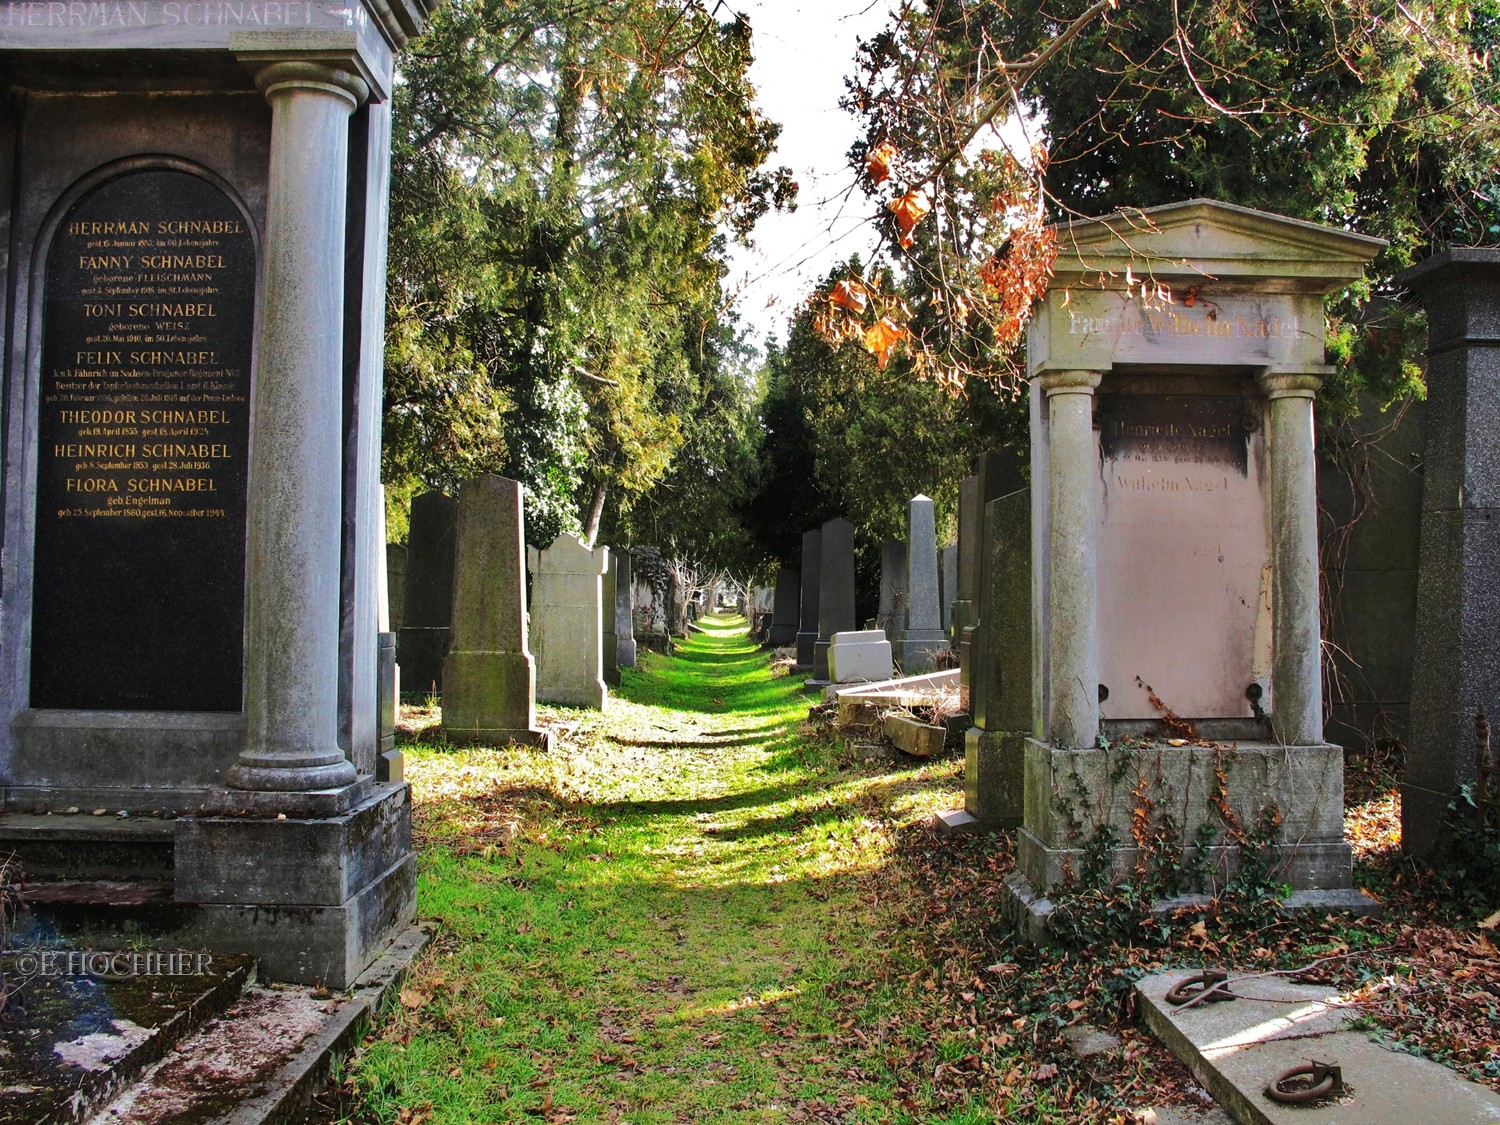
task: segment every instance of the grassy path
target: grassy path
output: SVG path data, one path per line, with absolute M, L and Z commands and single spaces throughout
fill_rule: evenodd
M 736 620 L 709 621 L 671 657 L 646 652 L 603 713 L 548 709 L 564 736 L 550 756 L 523 749 L 453 749 L 417 732 L 407 749 L 420 853 L 419 913 L 440 923 L 440 934 L 315 1119 L 386 1125 L 483 1122 L 614 1123 L 884 1122 L 893 1125 L 975 1125 L 996 1121 L 1069 1125 L 1125 1125 L 1142 1105 L 1198 1100 L 1186 1071 L 1132 1024 L 1128 982 L 1162 965 L 1214 963 L 1254 970 L 1301 964 L 1338 950 L 1382 948 L 1380 959 L 1344 962 L 1342 985 L 1423 978 L 1438 948 L 1468 965 L 1492 965 L 1493 947 L 1435 909 L 1437 884 L 1415 878 L 1391 849 L 1394 781 L 1381 775 L 1351 810 L 1351 830 L 1364 855 L 1361 870 L 1397 902 L 1391 923 L 1277 915 L 1258 902 L 1169 918 L 1139 914 L 1117 897 L 1095 896 L 1085 935 L 1070 949 L 1018 949 L 999 917 L 1003 878 L 1012 868 L 1009 836 L 939 841 L 925 826 L 933 811 L 962 804 L 962 766 L 953 756 L 922 763 L 856 763 L 840 742 L 819 737 L 804 721 L 809 700 L 795 680 L 775 678 Z M 1438 1005 L 1416 986 L 1396 987 L 1393 1013 L 1372 998 L 1369 1011 L 1391 1031 L 1478 1080 L 1498 1083 L 1488 994 Z M 1087 1022 L 1119 1036 L 1115 1052 L 1083 1061 L 1067 1050 L 1065 1035 Z
M 408 749 L 422 851 L 420 913 L 443 924 L 438 946 L 402 992 L 401 1005 L 363 1052 L 346 1084 L 362 1121 L 759 1122 L 835 1120 L 989 1121 L 989 1111 L 962 1108 L 936 1116 L 892 1113 L 911 1085 L 902 1065 L 882 1062 L 880 1039 L 928 1039 L 923 1014 L 913 1011 L 906 969 L 891 955 L 881 899 L 895 888 L 883 877 L 898 825 L 955 800 L 955 764 L 879 770 L 840 766 L 834 745 L 809 740 L 797 730 L 809 703 L 798 682 L 771 678 L 766 657 L 745 639 L 741 621 L 710 621 L 671 658 L 647 652 L 603 715 L 555 712 L 576 726 L 553 756 L 522 750 L 455 750 L 418 744 Z M 833 1046 L 849 1037 L 868 1046 L 857 1059 Z M 972 1050 L 966 1041 L 947 1048 L 955 1058 Z

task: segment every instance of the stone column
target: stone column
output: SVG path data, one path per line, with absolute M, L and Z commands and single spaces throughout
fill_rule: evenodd
M 1093 394 L 1103 375 L 1086 369 L 1045 372 L 1037 377 L 1047 400 L 1049 423 L 1049 627 L 1047 641 L 1050 650 L 1047 731 L 1049 741 L 1058 748 L 1090 749 L 1096 746 L 1099 732 L 1098 687 L 1098 644 L 1096 614 L 1096 491 L 1097 461 L 1092 420 Z
M 337 746 L 339 651 L 345 211 L 349 115 L 369 95 L 365 82 L 349 71 L 322 61 L 277 61 L 258 68 L 255 81 L 272 106 L 272 129 L 249 470 L 245 704 L 247 744 L 226 779 L 233 788 L 301 792 L 341 787 L 354 782 L 357 772 Z
M 949 646 L 941 627 L 941 620 L 934 504 L 930 498 L 920 494 L 909 501 L 905 620 L 901 629 L 899 661 L 904 675 L 922 674 L 932 670 L 936 654 Z
M 1313 400 L 1329 367 L 1320 365 L 1294 370 L 1263 372 L 1258 381 L 1270 400 L 1268 441 L 1271 485 L 1272 617 L 1273 640 L 1271 722 L 1276 738 L 1285 745 L 1322 745 L 1321 638 Z

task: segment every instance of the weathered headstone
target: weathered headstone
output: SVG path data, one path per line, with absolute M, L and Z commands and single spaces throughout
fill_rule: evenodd
M 1475 715 L 1482 707 L 1493 722 L 1500 709 L 1500 598 L 1495 577 L 1500 571 L 1500 465 L 1494 452 L 1500 439 L 1500 347 L 1500 249 L 1453 248 L 1417 264 L 1396 279 L 1420 296 L 1428 317 L 1427 427 L 1410 728 L 1401 796 L 1403 850 L 1416 855 L 1430 855 L 1443 840 L 1444 808 L 1461 784 L 1476 778 L 1474 746 Z
M 820 536 L 820 562 L 818 604 L 818 639 L 814 647 L 813 674 L 808 686 L 826 686 L 829 681 L 828 652 L 834 632 L 855 631 L 855 570 L 853 526 L 847 519 L 837 518 L 823 523 Z
M 965 809 L 939 815 L 938 826 L 949 832 L 992 831 L 1021 824 L 1024 810 L 1023 769 L 1026 743 L 1033 730 L 1032 699 L 1031 572 L 1031 502 L 1029 492 L 1024 490 L 986 504 L 984 524 L 986 544 L 983 572 L 987 585 L 981 592 L 982 611 L 975 641 L 970 703 L 973 724 L 966 735 Z
M 905 675 L 913 675 L 932 671 L 936 656 L 950 646 L 941 628 L 941 619 L 934 504 L 930 498 L 919 494 L 908 503 L 908 539 L 905 620 L 899 636 L 899 662 Z
M 442 663 L 450 645 L 457 504 L 450 496 L 432 490 L 413 498 L 410 515 L 402 629 L 398 635 L 398 660 L 403 670 L 403 684 L 406 691 L 420 693 L 441 691 Z
M 940 602 L 942 613 L 942 628 L 951 641 L 953 637 L 953 622 L 952 611 L 957 591 L 958 548 L 955 542 L 942 547 L 939 552 Z
M 879 606 L 875 625 L 890 638 L 898 638 L 905 625 L 906 596 L 908 579 L 907 572 L 907 541 L 899 539 L 888 539 L 881 544 L 881 581 Z
M 982 648 L 988 635 L 982 627 L 986 593 L 989 587 L 988 565 L 990 537 L 984 523 L 989 504 L 999 497 L 1015 492 L 1024 486 L 1023 462 L 1025 457 L 1024 446 L 984 452 L 975 461 L 975 475 L 979 514 L 976 524 L 980 548 L 974 561 L 975 575 L 969 623 L 962 631 L 958 648 L 960 660 L 960 689 L 963 709 L 972 713 L 971 684 L 976 667 L 983 659 Z
M 1054 285 L 1032 318 L 1028 351 L 1032 391 L 1033 713 L 1037 731 L 1026 747 L 1024 824 L 1019 835 L 1018 871 L 1006 880 L 1014 917 L 1033 936 L 1045 926 L 1051 895 L 1092 844 L 1109 840 L 1109 878 L 1134 879 L 1152 838 L 1138 821 L 1138 787 L 1148 788 L 1154 808 L 1172 810 L 1172 856 L 1191 856 L 1208 828 L 1218 839 L 1204 858 L 1216 881 L 1227 879 L 1256 825 L 1269 825 L 1270 841 L 1253 840 L 1297 905 L 1368 912 L 1373 904 L 1353 889 L 1351 854 L 1342 829 L 1343 751 L 1323 741 L 1313 399 L 1325 375 L 1323 296 L 1359 278 L 1382 241 L 1210 200 L 1149 208 L 1129 219 L 1084 220 L 1061 227 Z M 1162 732 L 1159 701 L 1222 747 L 1139 742 Z M 1127 268 L 1195 294 L 1195 302 L 1159 303 L 1130 291 Z
M 443 731 L 454 742 L 550 746 L 550 736 L 537 728 L 535 712 L 536 671 L 528 646 L 524 564 L 524 490 L 518 482 L 489 473 L 463 483 L 458 499 L 451 646 L 444 663 L 442 707 Z
M 973 623 L 979 573 L 979 562 L 982 551 L 982 527 L 983 509 L 978 475 L 972 475 L 960 481 L 957 523 L 957 547 L 958 551 L 956 591 L 950 610 L 950 641 L 956 649 L 963 645 L 963 630 Z
M 632 551 L 632 568 L 634 584 L 634 600 L 635 636 L 664 644 L 670 633 L 670 576 L 657 548 L 638 548 Z
M 616 643 L 616 656 L 615 661 L 617 668 L 636 668 L 637 662 L 634 616 L 635 585 L 632 553 L 621 548 L 613 553 L 617 569 L 614 608 Z
M 390 632 L 399 633 L 403 622 L 406 570 L 407 548 L 402 544 L 388 543 L 385 550 L 386 588 L 386 613 Z
M 889 680 L 893 672 L 892 647 L 883 631 L 878 629 L 835 633 L 829 648 L 829 682 L 841 684 Z
M 533 627 L 535 639 L 537 697 L 556 703 L 599 709 L 604 708 L 608 693 L 603 678 L 603 579 L 608 567 L 608 548 L 590 549 L 574 535 L 561 534 L 541 553 L 533 587 Z
M 346 987 L 413 912 L 408 789 L 373 782 L 380 740 L 377 698 L 379 435 L 393 54 L 425 24 L 423 3 L 186 6 L 168 0 L 9 9 L 0 14 L 0 209 L 7 445 L 16 472 L 7 478 L 0 605 L 0 763 L 6 810 L 79 805 L 137 812 L 203 810 L 204 815 L 132 819 L 141 848 L 171 851 L 170 910 L 155 916 L 157 945 L 256 953 L 266 975 Z M 85 878 L 135 844 L 103 845 L 105 832 L 77 825 Z M 23 845 L 27 827 L 6 816 L 4 852 Z
M 814 529 L 803 533 L 800 575 L 799 625 L 796 637 L 797 653 L 793 671 L 799 673 L 813 671 L 815 656 L 815 648 L 819 634 L 819 602 L 821 578 L 822 529 Z
M 773 649 L 793 645 L 796 641 L 800 594 L 801 576 L 798 570 L 784 567 L 778 571 L 775 587 L 771 626 L 767 642 Z
M 603 636 L 602 641 L 603 663 L 603 677 L 607 685 L 618 686 L 621 682 L 618 660 L 618 641 L 616 608 L 620 577 L 618 552 L 610 550 L 609 561 L 602 585 Z

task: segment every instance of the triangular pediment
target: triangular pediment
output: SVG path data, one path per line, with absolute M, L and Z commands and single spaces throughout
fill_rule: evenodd
M 1381 239 L 1214 200 L 1201 198 L 1144 209 L 1129 209 L 1099 218 L 1077 220 L 1055 226 L 1058 252 L 1054 285 L 1124 285 L 1127 265 L 1135 278 L 1180 281 L 1197 278 L 1261 287 L 1327 292 L 1360 278 L 1368 262 L 1387 244 Z

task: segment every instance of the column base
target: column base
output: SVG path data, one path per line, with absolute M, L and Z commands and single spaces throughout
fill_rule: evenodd
M 291 818 L 338 816 L 344 813 L 367 798 L 373 783 L 371 777 L 358 777 L 350 784 L 310 790 L 232 789 L 211 793 L 197 810 L 197 815 L 254 818 L 284 816 Z
M 946 636 L 939 630 L 925 630 L 918 632 L 907 632 L 900 637 L 898 659 L 904 675 L 922 674 L 933 669 L 937 654 L 947 651 L 950 647 Z
M 1004 879 L 1001 906 L 1002 916 L 1009 927 L 1026 943 L 1040 946 L 1048 940 L 1051 925 L 1058 910 L 1068 908 L 1039 893 L 1023 873 L 1016 871 Z M 1279 902 L 1280 909 L 1288 913 L 1337 913 L 1357 917 L 1380 918 L 1384 910 L 1378 901 L 1355 889 L 1313 889 L 1296 891 Z M 1188 894 L 1154 901 L 1150 909 L 1152 915 L 1162 915 L 1185 908 L 1210 908 L 1214 897 L 1206 894 Z
M 1191 872 L 1192 882 L 1180 890 L 1210 896 L 1220 893 L 1242 869 L 1241 839 L 1252 839 L 1269 878 L 1296 893 L 1315 891 L 1337 900 L 1337 892 L 1352 893 L 1352 852 L 1343 835 L 1343 753 L 1338 746 L 1286 747 L 1268 742 L 1219 747 L 1157 745 L 1107 750 L 1069 750 L 1028 737 L 1024 743 L 1025 822 L 1017 837 L 1017 874 L 1040 900 L 1069 885 L 1085 869 L 1088 846 L 1106 832 L 1112 841 L 1103 880 L 1115 886 L 1138 878 L 1141 864 L 1149 865 L 1148 879 L 1166 871 Z M 1153 839 L 1164 812 L 1172 817 L 1171 838 L 1165 844 Z M 1152 813 L 1144 830 L 1136 817 L 1144 802 Z
M 174 899 L 192 906 L 183 940 L 197 941 L 215 951 L 253 953 L 271 978 L 346 988 L 413 919 L 415 911 L 415 856 L 412 849 L 409 787 L 402 785 L 366 786 L 366 799 L 344 813 L 330 816 L 277 819 L 265 817 L 185 817 L 174 823 Z

